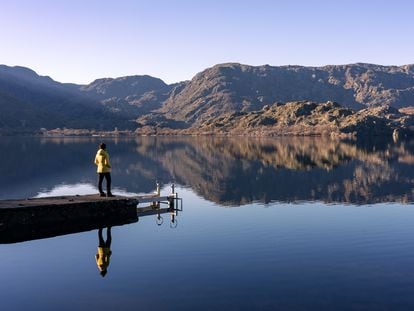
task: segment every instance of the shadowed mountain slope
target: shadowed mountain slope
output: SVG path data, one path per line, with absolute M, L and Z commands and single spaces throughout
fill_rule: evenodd
M 60 127 L 77 128 L 112 129 L 116 126 L 123 128 L 131 128 L 132 122 L 128 122 L 127 119 L 116 116 L 108 111 L 97 101 L 80 95 L 76 85 L 70 84 L 62 84 L 53 80 L 48 77 L 41 77 L 28 68 L 0 66 L 0 128 L 5 131 L 12 130 L 15 132 L 35 132 L 42 128 L 53 128 Z
M 110 78 L 98 79 L 89 84 L 79 88 L 82 94 L 98 100 L 107 108 L 111 111 L 122 115 L 134 118 L 150 112 L 161 107 L 162 103 L 168 98 L 171 87 L 165 83 L 160 79 L 146 75 L 142 76 L 127 76 L 114 79 Z

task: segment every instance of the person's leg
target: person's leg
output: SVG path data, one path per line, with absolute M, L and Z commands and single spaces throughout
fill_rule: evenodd
M 112 239 L 111 234 L 111 227 L 107 227 L 107 239 L 105 245 L 106 243 L 106 247 L 110 248 Z
M 108 195 L 112 194 L 111 191 L 111 174 L 109 173 L 105 173 L 106 183 L 107 189 L 107 193 Z
M 104 174 L 102 173 L 98 173 L 98 189 L 100 194 L 103 194 L 104 193 L 102 189 L 102 185 L 104 177 Z
M 98 233 L 99 243 L 99 247 L 103 247 L 105 246 L 105 242 L 103 238 L 103 231 L 102 233 L 103 228 L 99 228 Z

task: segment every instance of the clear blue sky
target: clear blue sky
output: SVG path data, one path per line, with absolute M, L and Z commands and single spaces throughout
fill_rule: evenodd
M 141 74 L 147 74 L 158 77 L 169 83 L 190 79 L 198 72 L 217 63 L 238 62 L 254 65 L 286 65 L 291 64 L 316 66 L 320 65 L 365 62 L 387 65 L 414 63 L 414 1 L 404 0 L 385 1 L 381 0 L 314 1 L 287 0 L 283 1 L 243 0 L 234 1 L 218 0 L 199 1 L 195 0 L 130 0 L 107 1 L 103 0 L 0 0 L 0 64 L 26 66 L 62 82 L 88 83 L 97 78 Z

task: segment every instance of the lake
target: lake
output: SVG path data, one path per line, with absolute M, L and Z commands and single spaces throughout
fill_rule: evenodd
M 286 138 L 262 139 L 195 137 L 143 137 L 134 139 L 105 139 L 112 162 L 113 193 L 120 195 L 133 195 L 153 192 L 157 181 L 162 185 L 161 193 L 168 193 L 172 182 L 183 201 L 183 209 L 172 223 L 169 214 L 140 217 L 137 222 L 111 227 L 110 260 L 105 276 L 98 268 L 95 256 L 100 242 L 98 229 L 47 238 L 0 244 L 0 294 L 2 310 L 303 310 L 414 310 L 414 142 L 370 141 L 336 141 L 319 138 Z M 25 198 L 61 195 L 96 193 L 96 169 L 93 161 L 99 140 L 90 138 L 56 138 L 2 137 L 0 141 L 0 199 Z M 107 228 L 102 229 L 102 238 L 108 242 Z

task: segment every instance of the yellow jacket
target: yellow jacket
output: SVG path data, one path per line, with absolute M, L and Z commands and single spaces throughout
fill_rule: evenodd
M 110 257 L 112 253 L 109 247 L 98 247 L 98 252 L 95 257 L 97 265 L 100 271 L 106 270 L 109 265 L 110 261 Z
M 97 173 L 108 173 L 111 171 L 111 167 L 109 157 L 109 153 L 102 149 L 99 149 L 97 152 L 95 159 L 95 163 L 97 166 Z

